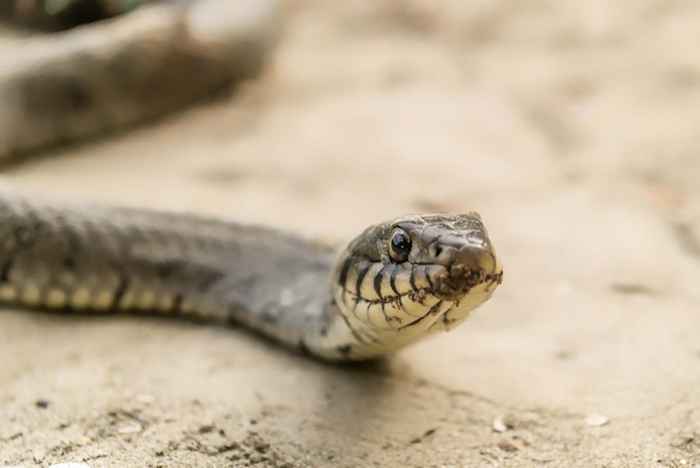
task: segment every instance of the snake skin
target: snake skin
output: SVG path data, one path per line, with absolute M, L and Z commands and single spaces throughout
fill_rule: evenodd
M 400 348 L 434 331 L 448 329 L 465 319 L 468 311 L 485 301 L 503 277 L 482 223 L 473 215 L 467 215 L 472 225 L 456 223 L 447 218 L 411 217 L 378 225 L 364 232 L 337 255 L 332 248 L 273 230 L 214 220 L 183 213 L 169 213 L 116 207 L 65 205 L 23 196 L 7 189 L 0 191 L 0 302 L 28 307 L 89 313 L 122 311 L 141 312 L 243 324 L 278 341 L 324 359 L 351 360 L 374 358 Z M 387 255 L 389 235 L 399 225 L 414 237 L 416 260 L 394 265 Z M 463 245 L 476 232 L 479 236 L 479 256 L 464 257 Z M 485 262 L 486 272 L 477 273 L 474 266 Z M 371 281 L 371 289 L 362 281 Z

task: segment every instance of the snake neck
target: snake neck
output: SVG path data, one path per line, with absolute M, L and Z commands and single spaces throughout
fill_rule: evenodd
M 42 201 L 2 189 L 0 193 L 0 302 L 34 308 L 88 313 L 120 311 L 186 317 L 200 320 L 233 322 L 249 327 L 275 340 L 322 357 L 333 357 L 320 333 L 333 329 L 337 314 L 328 287 L 328 279 L 333 268 L 334 251 L 325 246 L 273 230 L 208 219 L 191 215 L 99 206 L 80 206 Z

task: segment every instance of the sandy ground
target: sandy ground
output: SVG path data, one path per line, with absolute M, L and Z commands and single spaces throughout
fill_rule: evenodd
M 397 2 L 297 0 L 288 5 L 288 28 L 265 76 L 221 101 L 104 141 L 65 149 L 5 171 L 1 179 L 23 188 L 67 198 L 202 212 L 281 227 L 311 236 L 342 241 L 370 222 L 407 212 L 480 210 L 505 265 L 505 282 L 494 298 L 458 330 L 421 344 L 380 365 L 337 369 L 293 355 L 243 331 L 134 317 L 73 318 L 5 309 L 0 316 L 0 464 L 30 467 L 82 461 L 93 467 L 257 466 L 286 467 L 696 467 L 700 466 L 700 171 L 700 63 L 693 54 L 700 37 L 700 5 L 691 1 L 594 2 L 565 1 L 491 2 Z

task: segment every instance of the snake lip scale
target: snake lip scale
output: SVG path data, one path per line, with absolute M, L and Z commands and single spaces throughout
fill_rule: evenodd
M 387 355 L 437 332 L 451 330 L 465 320 L 473 309 L 488 300 L 502 280 L 503 270 L 481 218 L 475 212 L 461 215 L 411 215 L 372 225 L 339 250 L 272 229 L 181 213 L 96 205 L 73 205 L 21 194 L 3 187 L 0 191 L 0 301 L 11 305 L 86 313 L 128 311 L 239 323 L 284 344 L 319 358 L 335 362 L 371 359 Z

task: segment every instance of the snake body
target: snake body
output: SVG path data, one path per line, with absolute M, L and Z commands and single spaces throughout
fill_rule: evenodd
M 369 359 L 393 352 L 434 332 L 451 329 L 465 319 L 473 308 L 486 301 L 502 279 L 502 270 L 481 220 L 477 214 L 410 216 L 371 226 L 340 251 L 320 244 L 274 230 L 180 213 L 169 213 L 130 208 L 87 205 L 82 206 L 43 201 L 8 190 L 0 191 L 0 302 L 34 308 L 84 312 L 135 311 L 218 321 L 231 321 L 253 329 L 277 341 L 323 359 L 337 361 Z

